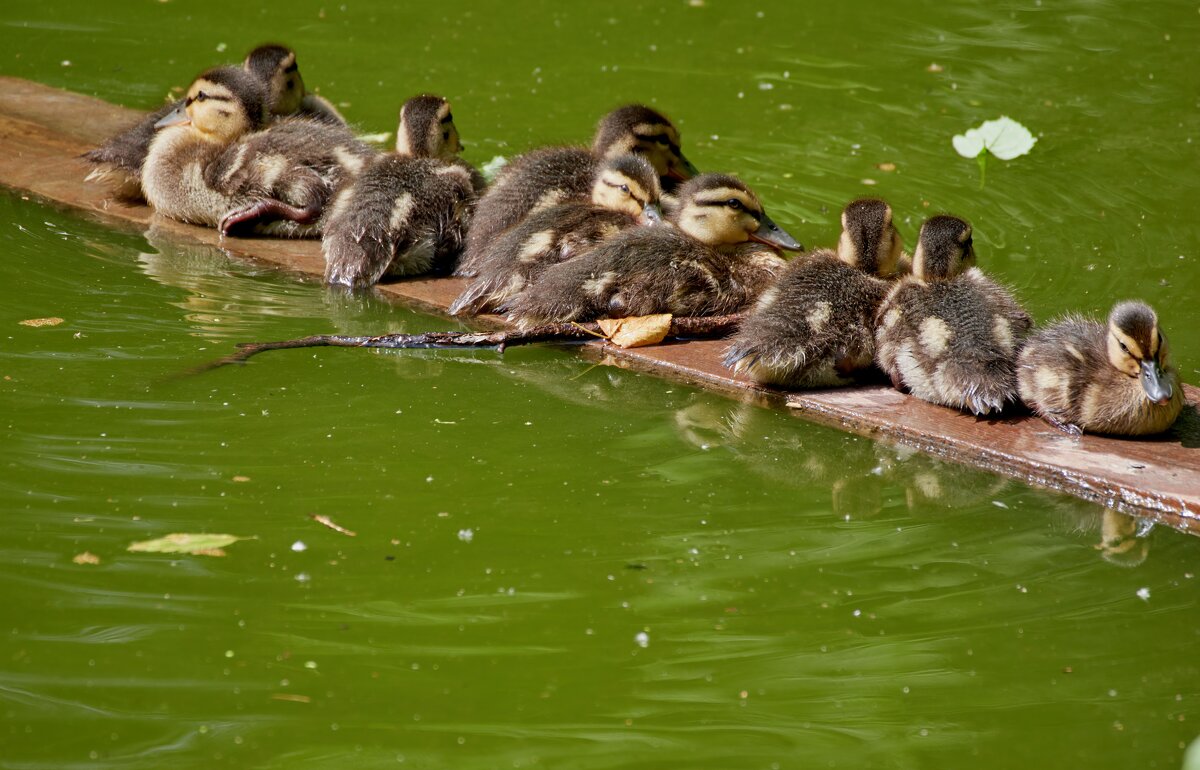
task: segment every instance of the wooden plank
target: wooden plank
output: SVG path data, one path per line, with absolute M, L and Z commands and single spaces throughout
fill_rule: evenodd
M 694 341 L 625 351 L 595 342 L 582 347 L 592 357 L 721 390 L 742 398 L 782 403 L 804 418 L 874 438 L 902 442 L 937 455 L 1132 512 L 1148 514 L 1176 528 L 1200 534 L 1200 422 L 1195 409 L 1200 390 L 1184 386 L 1190 403 L 1173 436 L 1144 440 L 1128 440 L 1089 436 L 1069 438 L 1029 415 L 983 420 L 923 402 L 881 385 L 789 394 L 755 386 L 719 365 L 722 341 Z M 306 276 L 321 276 L 324 265 L 318 242 L 220 237 L 214 230 L 185 225 L 157 216 L 150 208 L 112 200 L 103 185 L 83 182 L 89 168 L 77 156 L 120 128 L 135 121 L 141 114 L 84 96 L 17 79 L 0 77 L 0 184 L 142 231 L 151 223 L 181 240 L 213 245 L 236 257 L 263 262 Z M 377 287 L 380 295 L 403 304 L 443 313 L 465 283 L 458 278 L 408 280 Z M 473 322 L 481 326 L 496 326 L 501 320 L 491 316 Z

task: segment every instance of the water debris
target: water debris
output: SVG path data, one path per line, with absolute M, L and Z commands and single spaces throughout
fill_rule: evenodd
M 895 163 L 891 162 L 883 162 L 876 164 L 876 168 L 882 171 L 887 172 L 894 172 L 897 167 Z
M 1150 597 L 1150 589 L 1147 587 L 1140 587 L 1136 592 L 1136 596 L 1140 599 L 1144 601 L 1149 601 Z
M 56 326 L 64 322 L 64 319 L 59 317 L 48 317 L 44 318 L 38 318 L 19 321 L 20 325 L 31 327 L 35 327 Z
M 324 526 L 346 536 L 354 537 L 358 534 L 341 526 L 334 522 L 327 516 L 319 514 L 310 514 L 311 519 Z
M 154 540 L 136 542 L 129 545 L 126 550 L 133 552 L 164 553 L 186 553 L 195 555 L 226 556 L 223 548 L 241 540 L 256 539 L 252 537 L 243 537 L 227 534 L 199 533 L 174 533 Z
M 275 693 L 270 697 L 274 700 L 299 703 L 311 703 L 312 700 L 310 696 L 286 693 Z
M 506 166 L 508 162 L 506 157 L 501 155 L 497 155 L 480 167 L 480 172 L 489 183 L 495 180 L 502 169 Z
M 252 479 L 250 477 L 242 475 L 236 475 L 232 477 L 232 482 L 243 483 L 248 482 Z
M 457 534 L 458 539 L 463 542 L 468 543 L 472 542 L 474 535 L 473 529 L 460 529 Z
M 291 550 L 294 552 L 303 552 L 307 550 L 307 545 L 303 541 L 297 540 L 291 546 Z
M 926 71 L 932 73 L 940 73 L 944 71 L 944 67 L 935 62 L 930 64 L 926 67 Z
M 84 565 L 97 565 L 101 563 L 100 558 L 96 555 L 86 551 L 75 556 L 72 560 L 75 564 Z
M 634 640 L 637 645 L 642 648 L 647 648 L 649 643 L 649 634 L 643 631 L 635 635 Z
M 987 158 L 993 156 L 1005 161 L 1014 159 L 1029 153 L 1038 140 L 1027 128 L 1018 122 L 1002 115 L 999 119 L 987 121 L 975 128 L 969 129 L 963 134 L 952 136 L 952 144 L 956 152 L 966 158 L 976 158 L 980 169 L 980 190 L 985 186 Z

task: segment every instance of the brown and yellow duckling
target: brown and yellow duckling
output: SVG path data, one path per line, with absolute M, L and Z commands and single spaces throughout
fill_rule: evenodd
M 318 220 L 330 195 L 343 179 L 357 172 L 375 152 L 354 138 L 347 128 L 305 118 L 290 117 L 264 128 L 267 95 L 259 79 L 239 68 L 223 67 L 206 70 L 191 85 L 181 106 L 160 120 L 143 169 L 142 184 L 148 202 L 160 213 L 180 221 L 218 227 L 224 235 L 236 227 L 252 227 L 254 232 L 297 237 L 318 235 Z
M 751 302 L 772 283 L 786 263 L 774 249 L 802 250 L 802 246 L 767 217 L 758 198 L 741 180 L 723 174 L 703 174 L 678 188 L 677 203 L 668 216 L 673 227 L 632 228 L 615 235 L 574 259 L 549 267 L 512 302 L 508 318 L 525 328 L 544 323 L 667 313 L 682 316 L 715 315 L 736 312 Z
M 912 262 L 913 275 L 904 277 L 893 287 L 879 310 L 876 334 L 877 362 L 897 389 L 907 389 L 912 395 L 930 402 L 982 415 L 1002 410 L 1006 404 L 1017 400 L 1016 355 L 1033 322 L 1007 289 L 986 276 L 975 264 L 971 225 L 955 216 L 941 215 L 930 218 L 923 224 Z
M 436 95 L 421 95 L 408 100 L 401 109 L 395 152 L 377 156 L 337 194 L 323 222 L 323 247 L 326 259 L 325 283 L 356 288 L 371 286 L 387 275 L 399 276 L 448 271 L 461 250 L 475 197 L 474 169 L 457 159 L 462 147 L 449 102 Z
M 525 153 L 506 165 L 479 202 L 465 252 L 455 275 L 473 276 L 479 268 L 489 244 L 503 231 L 517 224 L 532 211 L 575 200 L 587 201 L 599 165 L 607 159 L 627 154 L 641 155 L 655 168 L 665 189 L 694 176 L 697 170 L 682 154 L 678 129 L 666 116 L 651 108 L 637 104 L 621 107 L 607 114 L 600 122 L 591 147 L 548 147 Z
M 341 125 L 346 123 L 333 106 L 322 98 L 306 91 L 296 61 L 296 53 L 284 46 L 271 44 L 258 47 L 248 54 L 242 67 L 261 81 L 267 92 L 268 120 L 295 114 Z M 90 181 L 100 181 L 112 185 L 116 194 L 123 198 L 138 199 L 142 197 L 141 171 L 157 129 L 156 124 L 183 104 L 182 99 L 154 111 L 126 130 L 112 137 L 99 147 L 82 155 L 95 166 L 86 179 Z
M 295 52 L 287 46 L 276 44 L 264 44 L 251 51 L 243 62 L 243 68 L 260 79 L 266 85 L 268 96 L 268 110 L 273 117 L 294 116 L 313 119 L 341 126 L 347 122 L 331 102 L 317 94 L 307 91 L 298 67 Z
M 836 251 L 821 249 L 792 261 L 774 286 L 766 291 L 741 325 L 723 359 L 726 366 L 760 383 L 786 387 L 817 387 L 851 383 L 858 372 L 871 367 L 875 352 L 874 317 L 891 284 L 889 280 L 902 251 L 902 240 L 892 221 L 892 209 L 881 199 L 859 199 L 848 204 L 841 214 L 842 231 Z
M 568 202 L 533 212 L 518 224 L 499 235 L 482 254 L 475 279 L 448 309 L 453 315 L 500 312 L 544 269 L 582 253 L 603 240 L 637 224 L 652 225 L 662 220 L 659 202 L 661 191 L 658 172 L 642 157 L 622 154 L 601 164 L 594 179 L 590 201 Z
M 1181 413 L 1185 398 L 1178 374 L 1169 359 L 1167 342 L 1159 327 L 1155 310 L 1140 301 L 1125 301 L 1113 307 L 1106 327 L 1097 321 L 1072 315 L 1031 334 L 1019 356 L 1017 376 L 1021 398 L 1033 411 L 1059 429 L 1075 435 L 1085 432 L 1120 435 L 1147 435 L 1166 431 Z

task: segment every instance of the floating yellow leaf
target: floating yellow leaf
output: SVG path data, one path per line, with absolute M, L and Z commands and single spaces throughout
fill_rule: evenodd
M 242 475 L 236 475 L 232 477 L 232 482 L 243 483 L 248 482 L 252 479 L 250 477 Z
M 86 551 L 75 556 L 72 561 L 76 564 L 85 565 L 96 565 L 100 564 L 100 558 L 94 554 Z
M 299 694 L 281 693 L 275 693 L 270 697 L 275 700 L 300 703 L 311 703 L 311 697 Z
M 887 172 L 894 172 L 897 167 L 895 163 L 891 162 L 882 162 L 877 164 L 876 163 L 876 168 L 882 171 Z
M 155 540 L 136 542 L 127 547 L 127 551 L 161 553 L 188 553 L 198 555 L 225 556 L 222 548 L 240 540 L 251 539 L 227 534 L 193 533 L 173 533 Z
M 611 319 L 599 319 L 598 325 L 611 342 L 620 347 L 627 348 L 657 344 L 663 340 L 669 332 L 672 318 L 671 314 L 658 314 L 645 316 Z
M 39 318 L 23 320 L 19 322 L 22 325 L 32 327 L 55 326 L 64 322 L 64 318 L 54 317 L 49 317 L 45 318 Z

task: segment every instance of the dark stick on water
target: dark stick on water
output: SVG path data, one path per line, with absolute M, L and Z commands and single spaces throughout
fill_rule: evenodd
M 311 347 L 337 347 L 394 349 L 463 348 L 471 349 L 494 348 L 501 352 L 509 346 L 546 342 L 573 342 L 605 337 L 597 322 L 568 322 L 542 325 L 523 330 L 506 330 L 487 332 L 436 331 L 417 334 L 390 334 L 374 336 L 316 335 L 284 341 L 239 343 L 237 352 L 200 367 L 193 373 L 199 373 L 231 364 L 243 363 L 253 356 L 267 351 Z M 705 317 L 673 317 L 667 336 L 675 339 L 720 337 L 731 333 L 742 319 L 740 314 Z

